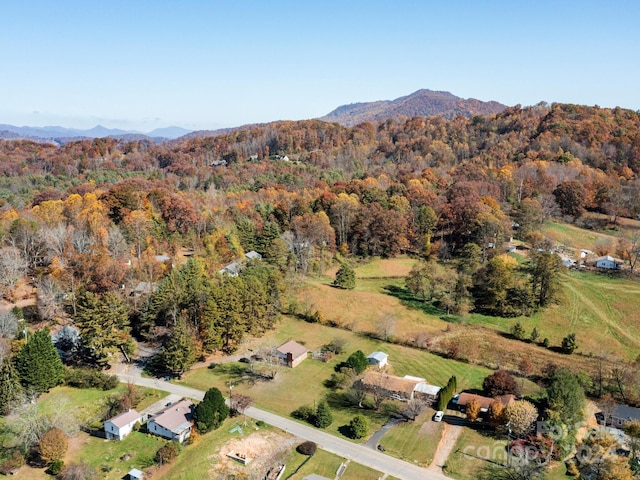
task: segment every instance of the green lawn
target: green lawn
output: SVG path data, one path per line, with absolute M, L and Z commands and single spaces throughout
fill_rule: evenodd
M 441 437 L 444 424 L 440 422 L 434 422 L 430 419 L 435 412 L 429 409 L 418 417 L 415 422 L 407 422 L 397 425 L 388 431 L 382 438 L 379 443 L 384 447 L 387 454 L 421 466 L 426 467 L 430 465 Z
M 407 375 L 422 376 L 435 385 L 445 385 L 452 374 L 457 376 L 459 388 L 479 388 L 490 370 L 480 367 L 439 357 L 428 352 L 398 345 L 389 344 L 355 333 L 317 324 L 311 324 L 288 316 L 264 341 L 268 344 L 276 345 L 290 338 L 303 342 L 312 352 L 336 337 L 346 340 L 346 351 L 326 364 L 309 358 L 294 369 L 281 368 L 274 380 L 252 382 L 246 375 L 247 364 L 237 363 L 219 365 L 212 369 L 204 368 L 187 373 L 178 383 L 203 390 L 215 386 L 228 395 L 228 382 L 237 383 L 233 391 L 253 397 L 257 406 L 281 415 L 286 416 L 302 405 L 313 405 L 324 398 L 328 398 L 335 421 L 326 431 L 343 437 L 341 431 L 354 415 L 362 413 L 369 417 L 371 432 L 376 431 L 388 418 L 388 412 L 377 413 L 373 411 L 341 406 L 341 395 L 325 387 L 324 382 L 330 378 L 336 364 L 346 359 L 350 353 L 359 349 L 367 354 L 376 350 L 388 352 L 393 374 L 402 376 Z
M 314 473 L 331 479 L 335 478 L 337 472 L 341 464 L 346 463 L 346 459 L 319 449 L 302 467 L 295 475 L 288 477 L 295 469 L 295 467 L 301 463 L 299 459 L 287 462 L 287 469 L 285 472 L 285 478 L 292 480 L 300 480 L 306 476 Z M 343 480 L 377 480 L 382 477 L 382 473 L 365 466 L 354 462 L 349 462 L 341 478 Z M 289 469 L 291 463 L 293 468 Z
M 482 434 L 474 430 L 465 427 L 445 465 L 445 474 L 455 479 L 466 480 L 477 478 L 477 473 L 487 466 L 489 462 L 496 462 L 500 464 L 504 464 L 506 457 L 506 439 Z
M 317 450 L 317 451 L 294 476 L 288 478 L 291 480 L 300 480 L 307 475 L 314 473 L 331 479 L 335 478 L 337 470 L 345 460 L 338 456 L 327 452 L 323 450 Z M 285 473 L 285 477 L 293 472 L 287 468 Z
M 153 458 L 156 452 L 166 441 L 154 436 L 137 432 L 133 432 L 121 441 L 109 441 L 95 437 L 88 436 L 81 449 L 75 457 L 76 459 L 87 463 L 99 472 L 99 477 L 108 480 L 120 479 L 132 468 L 144 469 L 154 464 Z

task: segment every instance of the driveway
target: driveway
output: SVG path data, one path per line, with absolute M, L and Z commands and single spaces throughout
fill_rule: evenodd
M 451 416 L 447 415 L 443 420 L 445 423 L 441 438 L 436 449 L 432 463 L 428 466 L 428 470 L 437 472 L 442 475 L 442 468 L 453 450 L 459 437 L 462 432 L 463 428 L 459 421 L 458 422 L 459 417 L 455 417 L 451 418 L 452 422 L 449 421 Z
M 302 439 L 315 442 L 321 448 L 329 452 L 403 480 L 447 480 L 448 478 L 439 471 L 425 469 L 404 461 L 383 454 L 364 445 L 359 445 L 289 419 L 251 406 L 244 412 L 248 417 L 265 422 L 292 434 Z M 177 395 L 199 400 L 204 397 L 204 392 L 187 387 L 172 384 L 161 380 L 141 377 L 135 374 L 119 374 L 118 376 L 122 382 L 129 382 L 140 386 L 162 390 Z
M 376 450 L 379 443 L 383 436 L 392 428 L 396 425 L 405 421 L 404 419 L 393 418 L 388 421 L 377 431 L 372 435 L 364 445 L 375 450 Z

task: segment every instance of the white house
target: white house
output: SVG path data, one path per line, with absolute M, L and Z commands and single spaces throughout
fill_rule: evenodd
M 381 369 L 388 365 L 388 354 L 380 351 L 376 351 L 372 353 L 367 357 L 369 365 L 377 366 L 377 368 Z
M 620 269 L 622 262 L 609 255 L 607 255 L 594 259 L 596 268 L 609 269 Z
M 176 440 L 182 442 L 191 435 L 192 421 L 194 404 L 190 400 L 184 399 L 176 403 L 170 405 L 161 410 L 149 419 L 147 423 L 147 428 L 148 432 L 171 440 Z
M 142 415 L 135 410 L 131 409 L 126 412 L 120 414 L 104 422 L 104 427 L 107 440 L 108 439 L 122 440 L 132 431 L 136 423 L 142 423 Z

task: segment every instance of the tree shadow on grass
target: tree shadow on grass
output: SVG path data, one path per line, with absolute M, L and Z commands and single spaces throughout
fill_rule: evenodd
M 338 428 L 338 432 L 342 435 L 348 438 L 353 438 L 353 433 L 351 427 L 347 424 L 346 424 L 339 427 Z
M 382 288 L 387 294 L 400 300 L 403 305 L 409 309 L 421 311 L 429 315 L 444 319 L 448 321 L 451 321 L 456 318 L 446 314 L 447 313 L 430 303 L 421 300 L 415 297 L 406 287 L 402 287 L 395 285 L 388 285 Z

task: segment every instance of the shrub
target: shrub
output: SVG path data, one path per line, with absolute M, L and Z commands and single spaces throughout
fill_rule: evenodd
M 154 458 L 156 462 L 160 465 L 171 463 L 178 456 L 181 451 L 181 445 L 177 442 L 170 442 L 163 446 L 158 449 Z
M 311 406 L 307 405 L 302 405 L 297 409 L 292 412 L 291 415 L 294 418 L 305 421 L 310 423 L 314 423 L 315 411 Z
M 545 337 L 542 342 L 542 346 L 546 348 L 548 348 L 550 346 L 550 342 L 548 338 Z
M 18 450 L 14 450 L 9 458 L 0 463 L 0 474 L 5 475 L 10 475 L 11 471 L 24 465 L 25 461 L 24 457 Z
M 328 405 L 325 401 L 321 401 L 318 405 L 315 415 L 314 421 L 314 425 L 319 428 L 327 428 L 333 422 L 333 418 L 330 409 Z
M 564 337 L 562 341 L 561 348 L 562 353 L 568 354 L 572 354 L 578 347 L 575 333 L 571 333 Z
M 368 364 L 368 360 L 365 354 L 361 350 L 357 350 L 350 355 L 346 361 L 346 365 L 354 370 L 356 374 L 360 374 L 367 368 Z
M 525 335 L 525 331 L 522 325 L 518 322 L 512 327 L 511 332 L 512 334 L 515 338 L 520 340 L 524 339 Z
M 64 467 L 64 461 L 60 460 L 54 460 L 46 471 L 46 473 L 53 476 L 57 475 L 61 472 Z
M 297 446 L 297 450 L 299 453 L 305 455 L 310 456 L 314 455 L 317 449 L 317 444 L 311 441 L 306 441 Z
M 354 270 L 348 265 L 343 263 L 337 271 L 335 280 L 333 283 L 334 286 L 345 289 L 349 289 L 351 290 L 355 288 L 356 278 Z
M 345 348 L 346 340 L 339 338 L 333 338 L 324 348 L 325 351 L 333 353 L 337 355 L 343 353 Z
M 104 390 L 104 391 L 113 389 L 117 387 L 119 383 L 119 379 L 115 376 L 106 374 L 98 370 L 86 368 L 67 368 L 65 371 L 65 384 L 77 388 L 98 388 Z
M 351 437 L 355 439 L 359 439 L 364 437 L 368 435 L 369 426 L 367 418 L 362 415 L 357 415 L 352 418 L 349 424 L 350 431 Z

